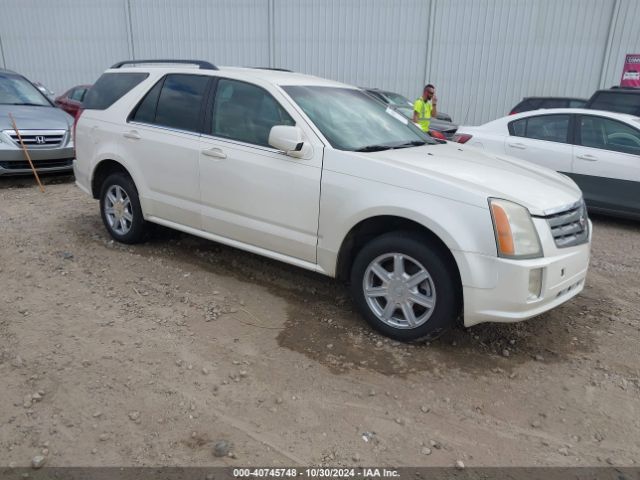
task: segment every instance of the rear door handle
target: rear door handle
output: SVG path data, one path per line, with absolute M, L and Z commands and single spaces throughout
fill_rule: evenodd
M 508 147 L 509 146 L 513 148 L 520 149 L 526 149 L 526 145 L 525 145 L 521 143 L 508 143 Z
M 122 135 L 126 138 L 134 140 L 137 140 L 141 139 L 140 135 L 136 132 L 138 131 L 133 130 L 125 133 Z
M 211 157 L 220 159 L 224 159 L 228 157 L 227 156 L 220 148 L 212 148 L 210 149 L 202 150 L 202 154 Z
M 582 154 L 584 155 L 577 155 L 577 158 L 588 161 L 595 161 L 599 160 L 595 156 L 587 154 Z

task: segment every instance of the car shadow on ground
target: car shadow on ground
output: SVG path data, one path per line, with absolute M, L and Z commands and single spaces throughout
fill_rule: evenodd
M 438 375 L 454 369 L 472 374 L 507 373 L 526 362 L 556 363 L 593 350 L 593 338 L 590 330 L 596 322 L 605 321 L 608 308 L 604 293 L 590 286 L 579 296 L 556 309 L 531 320 L 514 324 L 484 324 L 466 328 L 459 325 L 435 341 L 409 344 L 393 341 L 372 330 L 357 312 L 350 298 L 347 286 L 328 277 L 210 241 L 155 225 L 146 243 L 132 247 L 142 256 L 166 256 L 177 262 L 264 288 L 270 293 L 284 299 L 288 305 L 285 325 L 276 338 L 280 346 L 300 353 L 326 366 L 334 373 L 343 373 L 356 369 L 372 370 L 383 374 L 404 376 L 423 371 L 430 371 Z M 74 221 L 73 230 L 103 245 L 110 240 L 102 225 L 96 208 L 95 216 L 81 215 Z M 587 321 L 590 328 L 583 328 Z

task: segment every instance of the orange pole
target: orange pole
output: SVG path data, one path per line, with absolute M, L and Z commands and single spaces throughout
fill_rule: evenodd
M 45 191 L 44 187 L 40 180 L 40 179 L 31 159 L 27 149 L 23 142 L 22 138 L 18 129 L 14 118 L 10 112 L 9 117 L 12 123 L 13 128 L 17 135 L 22 148 L 29 163 L 39 186 L 42 193 L 46 192 Z

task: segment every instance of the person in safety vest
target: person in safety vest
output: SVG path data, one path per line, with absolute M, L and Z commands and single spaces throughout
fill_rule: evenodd
M 424 132 L 428 132 L 431 118 L 437 115 L 437 99 L 435 95 L 435 88 L 432 84 L 428 84 L 424 88 L 422 96 L 415 101 L 414 105 L 413 122 L 419 124 L 421 128 Z

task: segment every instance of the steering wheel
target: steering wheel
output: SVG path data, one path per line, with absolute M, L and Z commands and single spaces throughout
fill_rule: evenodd
M 636 136 L 629 133 L 621 132 L 613 133 L 607 136 L 608 143 L 617 143 L 616 140 L 621 141 L 619 140 L 625 141 L 622 145 L 630 143 L 640 148 L 640 139 Z

